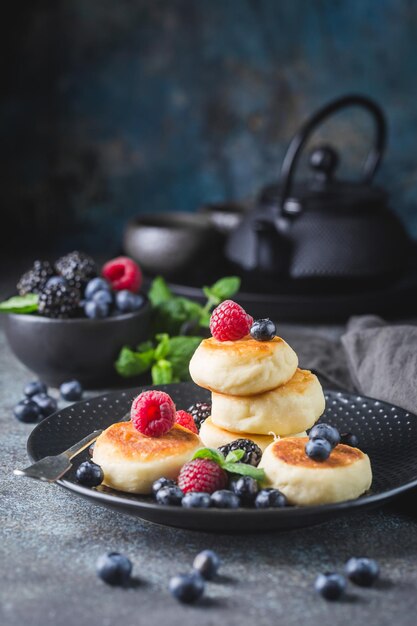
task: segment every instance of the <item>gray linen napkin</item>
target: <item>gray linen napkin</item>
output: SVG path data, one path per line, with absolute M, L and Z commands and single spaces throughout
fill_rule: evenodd
M 348 324 L 346 333 L 340 338 L 347 358 L 349 370 L 354 386 L 360 393 L 392 403 L 412 412 L 417 413 L 417 327 L 410 324 L 389 325 L 377 316 L 352 317 Z

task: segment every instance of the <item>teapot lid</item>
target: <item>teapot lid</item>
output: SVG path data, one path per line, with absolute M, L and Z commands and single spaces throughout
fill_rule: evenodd
M 386 204 L 387 194 L 382 188 L 372 185 L 372 179 L 381 161 L 386 142 L 386 122 L 383 112 L 373 100 L 361 95 L 348 95 L 333 101 L 315 113 L 300 129 L 291 141 L 283 161 L 279 184 L 270 185 L 262 189 L 259 198 L 262 204 L 276 207 L 282 214 L 295 215 L 306 209 L 352 209 L 365 207 L 370 210 Z M 375 127 L 375 139 L 365 163 L 362 179 L 356 182 L 339 180 L 334 175 L 339 163 L 339 156 L 335 149 L 328 145 L 322 145 L 312 150 L 309 160 L 309 166 L 313 173 L 312 180 L 294 184 L 295 170 L 304 145 L 317 125 L 330 115 L 339 110 L 349 106 L 361 106 L 371 113 Z

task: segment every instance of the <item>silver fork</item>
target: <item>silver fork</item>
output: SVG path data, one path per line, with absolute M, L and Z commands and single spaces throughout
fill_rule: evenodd
M 54 482 L 60 479 L 72 466 L 71 460 L 95 441 L 104 430 L 96 430 L 91 433 L 65 451 L 57 455 L 49 456 L 43 458 L 24 469 L 15 469 L 13 473 L 18 476 L 23 476 L 45 481 L 50 482 Z M 130 414 L 128 413 L 119 421 L 130 421 Z

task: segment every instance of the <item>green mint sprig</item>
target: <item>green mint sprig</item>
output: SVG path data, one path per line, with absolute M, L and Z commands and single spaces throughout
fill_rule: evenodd
M 21 314 L 34 312 L 38 310 L 38 294 L 28 294 L 23 296 L 14 296 L 7 300 L 0 303 L 0 312 L 7 313 L 21 313 Z
M 213 448 L 202 448 L 194 454 L 193 459 L 202 458 L 208 459 L 214 461 L 223 469 L 229 473 L 252 477 L 259 482 L 264 482 L 266 478 L 264 470 L 252 466 L 244 463 L 239 462 L 244 455 L 246 451 L 239 449 L 232 451 L 225 457 L 220 451 Z
M 207 299 L 206 303 L 202 305 L 187 298 L 176 296 L 170 290 L 163 277 L 158 276 L 153 281 L 148 292 L 148 296 L 154 311 L 153 327 L 155 333 L 164 332 L 174 335 L 181 333 L 181 329 L 188 323 L 194 323 L 196 327 L 208 328 L 212 308 L 236 294 L 240 287 L 240 278 L 235 276 L 221 278 L 210 287 L 204 286 L 202 290 Z

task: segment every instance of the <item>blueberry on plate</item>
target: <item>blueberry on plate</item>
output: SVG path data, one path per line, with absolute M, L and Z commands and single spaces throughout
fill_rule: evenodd
M 259 509 L 264 508 L 282 508 L 287 506 L 288 502 L 286 496 L 282 492 L 277 489 L 268 488 L 266 489 L 262 489 L 257 495 L 255 499 L 255 507 Z
M 162 477 L 153 482 L 152 489 L 153 494 L 156 495 L 156 494 L 161 488 L 169 486 L 175 486 L 175 481 L 164 477 Z
M 108 282 L 103 278 L 97 277 L 92 279 L 88 282 L 84 292 L 84 296 L 87 300 L 92 298 L 95 293 L 102 291 L 106 291 L 110 292 L 111 288 Z
M 319 423 L 312 427 L 309 433 L 309 439 L 326 439 L 334 448 L 340 441 L 340 435 L 338 430 L 334 427 L 328 424 L 324 423 Z
M 380 571 L 378 563 L 375 560 L 367 558 L 358 558 L 352 557 L 347 562 L 345 566 L 345 572 L 349 579 L 356 585 L 366 587 L 372 586 L 379 576 Z
M 189 492 L 184 495 L 181 503 L 183 507 L 188 508 L 209 508 L 211 505 L 211 499 L 210 494 L 202 492 Z
M 17 404 L 14 408 L 14 416 L 20 421 L 26 423 L 33 423 L 37 421 L 41 416 L 41 412 L 39 407 L 33 400 L 29 399 L 25 399 Z
M 252 338 L 258 341 L 270 341 L 275 337 L 276 333 L 276 326 L 269 318 L 265 318 L 254 321 L 250 330 L 250 334 Z
M 110 307 L 113 302 L 113 296 L 111 291 L 107 290 L 99 290 L 101 291 L 96 291 L 93 295 L 91 299 L 94 302 L 105 304 L 109 306 Z
M 195 557 L 193 563 L 193 567 L 204 579 L 209 580 L 213 579 L 218 572 L 219 568 L 221 564 L 221 561 L 217 553 L 211 550 L 204 550 Z
M 121 290 L 116 293 L 116 307 L 119 311 L 123 313 L 132 312 L 140 309 L 143 305 L 145 301 L 143 296 L 139 294 L 135 294 L 127 290 Z
M 125 556 L 116 552 L 112 552 L 101 555 L 98 559 L 96 565 L 96 571 L 98 576 L 106 583 L 115 586 L 122 586 L 127 584 L 130 580 L 132 569 L 132 562 Z
M 104 476 L 103 470 L 100 466 L 95 463 L 91 461 L 85 461 L 77 468 L 76 475 L 77 481 L 84 486 L 91 487 L 95 487 L 101 484 L 103 480 Z
M 41 414 L 43 418 L 47 417 L 53 413 L 58 410 L 58 404 L 56 399 L 46 394 L 42 393 L 41 394 L 37 394 L 32 397 L 32 399 L 38 406 L 40 410 Z
M 46 384 L 39 380 L 35 380 L 37 381 L 32 381 L 27 384 L 24 388 L 24 395 L 29 398 L 33 397 L 34 395 L 41 394 L 46 394 L 47 392 L 47 388 Z
M 238 496 L 243 504 L 249 505 L 253 503 L 259 491 L 259 486 L 257 481 L 253 478 L 249 476 L 241 476 L 230 481 L 230 486 L 231 490 Z
M 61 384 L 60 389 L 60 393 L 62 398 L 67 401 L 77 401 L 81 399 L 83 393 L 83 389 L 81 383 L 76 380 L 71 380 Z
M 305 447 L 305 451 L 308 457 L 316 461 L 323 461 L 327 459 L 330 455 L 332 450 L 332 446 L 330 442 L 326 439 L 320 438 L 315 438 L 308 441 Z
M 234 509 L 239 508 L 240 504 L 240 498 L 236 494 L 229 490 L 223 489 L 225 490 L 218 490 L 211 494 L 211 498 L 212 506 L 217 508 L 228 509 Z
M 180 505 L 184 494 L 180 488 L 175 485 L 163 487 L 157 491 L 155 496 L 158 503 L 162 505 Z
M 101 302 L 97 302 L 93 300 L 88 300 L 84 306 L 84 311 L 86 316 L 90 319 L 102 319 L 108 317 L 109 313 L 109 305 Z
M 336 573 L 325 573 L 320 575 L 316 578 L 315 585 L 315 590 L 324 598 L 328 600 L 337 600 L 344 594 L 346 587 L 346 580 L 344 576 Z
M 191 574 L 180 574 L 173 577 L 169 583 L 169 591 L 178 601 L 185 603 L 192 603 L 198 600 L 203 595 L 205 587 L 204 580 L 201 575 L 196 572 L 192 572 Z
M 359 446 L 359 442 L 358 438 L 355 434 L 351 433 L 345 433 L 341 434 L 341 443 L 352 447 L 357 447 Z

